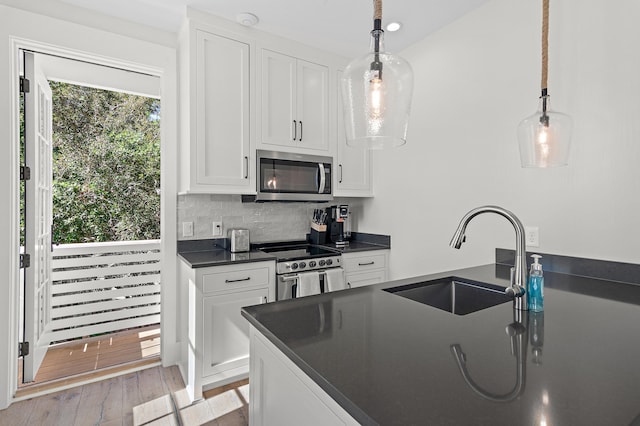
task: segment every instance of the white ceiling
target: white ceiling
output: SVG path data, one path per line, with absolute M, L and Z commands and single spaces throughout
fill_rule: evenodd
M 349 57 L 354 57 L 365 53 L 369 46 L 369 33 L 372 26 L 373 0 L 108 0 L 60 0 L 66 3 L 97 11 L 101 13 L 173 32 L 177 32 L 187 6 L 235 21 L 237 14 L 247 12 L 257 15 L 260 21 L 255 28 Z M 383 5 L 383 25 L 392 21 L 400 21 L 404 27 L 396 33 L 385 32 L 385 43 L 388 51 L 396 53 L 490 0 L 387 0 Z

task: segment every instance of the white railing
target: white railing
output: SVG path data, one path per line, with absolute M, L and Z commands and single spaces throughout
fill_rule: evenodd
M 52 342 L 58 342 L 159 323 L 160 317 L 160 240 L 155 240 L 70 244 L 54 246 L 52 264 L 51 310 L 50 338 Z

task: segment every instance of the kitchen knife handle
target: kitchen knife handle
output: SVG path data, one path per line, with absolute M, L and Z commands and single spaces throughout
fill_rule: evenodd
M 293 140 L 294 142 L 297 138 L 297 121 L 295 120 L 293 120 Z

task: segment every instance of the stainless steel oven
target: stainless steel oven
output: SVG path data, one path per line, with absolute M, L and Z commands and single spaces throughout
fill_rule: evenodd
M 315 245 L 303 243 L 277 243 L 279 244 L 263 247 L 259 249 L 276 256 L 276 294 L 277 300 L 282 300 L 301 297 L 307 295 L 323 293 L 328 291 L 326 274 L 330 269 L 334 275 L 343 273 L 341 257 L 340 253 Z M 307 284 L 312 284 L 303 291 L 302 286 Z M 317 278 L 317 291 L 313 289 Z

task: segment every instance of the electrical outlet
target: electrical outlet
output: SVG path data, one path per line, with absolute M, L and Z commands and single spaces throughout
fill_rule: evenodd
M 192 237 L 193 235 L 193 222 L 183 222 L 183 229 L 182 231 L 183 237 Z
M 223 226 L 222 222 L 213 222 L 212 225 L 212 235 L 215 236 L 222 236 L 223 234 Z
M 533 247 L 538 247 L 539 245 L 539 227 L 530 226 L 529 227 L 525 227 L 525 238 L 526 246 Z

